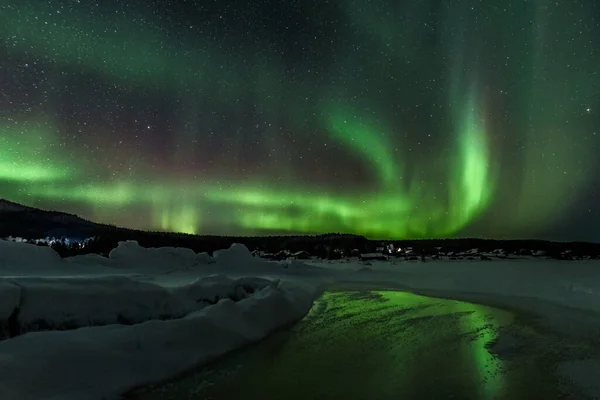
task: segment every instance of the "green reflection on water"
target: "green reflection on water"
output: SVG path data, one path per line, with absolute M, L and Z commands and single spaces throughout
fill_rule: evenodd
M 513 320 L 512 315 L 498 310 L 493 314 L 490 314 L 490 308 L 481 305 L 459 302 L 455 302 L 454 307 L 457 311 L 467 312 L 463 317 L 458 320 L 462 331 L 472 333 L 472 339 L 470 343 L 464 347 L 465 357 L 472 357 L 472 373 L 476 375 L 483 384 L 479 386 L 478 398 L 487 400 L 499 398 L 504 395 L 504 390 L 506 383 L 502 372 L 503 366 L 501 360 L 493 356 L 487 349 L 486 346 L 496 340 L 498 335 L 497 330 L 500 326 L 507 325 Z
M 463 396 L 485 400 L 501 398 L 505 395 L 505 384 L 502 372 L 502 361 L 491 355 L 485 347 L 497 337 L 497 329 L 512 322 L 512 315 L 507 312 L 479 305 L 442 299 L 434 299 L 405 292 L 389 291 L 373 291 L 369 292 L 328 292 L 321 299 L 326 304 L 325 310 L 312 322 L 319 325 L 319 337 L 311 339 L 329 341 L 332 349 L 342 346 L 352 347 L 357 341 L 362 343 L 367 354 L 356 354 L 364 374 L 370 371 L 369 376 L 363 378 L 370 384 L 360 386 L 369 388 L 364 396 L 377 392 L 390 397 L 395 393 L 425 394 L 423 388 L 415 387 L 415 383 L 421 383 L 426 379 L 437 385 L 446 386 L 448 390 L 440 388 L 425 391 L 432 395 L 456 395 L 459 391 Z M 346 333 L 340 339 L 340 330 Z M 367 367 L 367 362 L 373 363 Z
M 513 315 L 506 311 L 479 305 L 394 291 L 346 291 L 342 292 L 326 292 L 315 304 L 308 316 L 291 330 L 278 333 L 258 345 L 234 354 L 173 382 L 133 397 L 140 400 L 176 398 L 211 399 L 215 400 L 236 398 L 253 399 L 273 398 L 290 400 L 299 399 L 364 399 L 447 398 L 480 400 L 503 399 L 554 399 L 555 388 L 536 366 L 537 361 L 523 358 L 518 363 L 527 366 L 526 370 L 513 368 L 507 372 L 505 363 L 491 355 L 485 347 L 496 338 L 498 328 L 513 323 Z

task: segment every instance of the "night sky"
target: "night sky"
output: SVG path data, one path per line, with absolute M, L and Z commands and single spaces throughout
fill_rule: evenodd
M 420 0 L 279 0 L 172 0 L 1 0 L 0 5 L 0 197 L 33 206 L 75 213 L 87 219 L 134 228 L 202 234 L 237 235 L 340 232 L 361 234 L 371 238 L 425 238 L 462 236 L 600 241 L 600 3 L 595 0 Z

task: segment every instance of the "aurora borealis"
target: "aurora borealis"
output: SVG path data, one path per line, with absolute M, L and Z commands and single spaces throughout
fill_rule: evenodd
M 133 228 L 203 234 L 237 235 L 342 232 L 377 238 L 424 238 L 460 236 L 600 240 L 598 203 L 600 124 L 600 7 L 593 1 L 493 0 L 419 1 L 337 0 L 323 1 L 178 1 L 1 0 L 0 9 L 0 198 L 40 207 L 75 213 L 92 220 Z

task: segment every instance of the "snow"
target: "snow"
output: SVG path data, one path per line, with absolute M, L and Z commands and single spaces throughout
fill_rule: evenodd
M 246 344 L 260 340 L 273 331 L 306 316 L 318 292 L 318 285 L 252 276 L 238 277 L 251 264 L 269 271 L 286 269 L 287 265 L 257 260 L 242 246 L 237 245 L 228 250 L 218 252 L 214 259 L 205 253 L 197 255 L 192 250 L 170 248 L 144 249 L 135 242 L 122 242 L 107 258 L 91 255 L 62 259 L 50 248 L 0 240 L 0 335 L 13 337 L 0 342 L 0 398 L 21 399 L 112 399 L 135 387 L 170 377 Z M 165 285 L 159 276 L 168 277 L 175 272 L 182 274 L 175 285 Z M 222 274 L 229 271 L 234 272 L 235 278 Z
M 202 265 L 203 264 L 210 264 L 215 263 L 215 259 L 205 252 L 201 252 L 203 253 L 198 253 L 196 256 L 196 264 Z
M 257 292 L 255 296 L 236 302 L 225 298 L 213 306 L 190 314 L 184 318 L 164 321 L 154 320 L 130 326 L 111 325 L 66 331 L 35 332 L 0 342 L 0 374 L 3 378 L 0 384 L 0 399 L 115 399 L 124 392 L 134 387 L 150 383 L 185 371 L 241 346 L 259 340 L 281 326 L 292 322 L 304 316 L 311 306 L 314 294 L 296 285 L 275 282 Z
M 112 250 L 109 254 L 109 259 L 114 260 L 117 265 L 121 265 L 128 268 L 137 268 L 146 270 L 150 269 L 167 267 L 170 265 L 174 265 L 180 268 L 187 268 L 193 265 L 196 260 L 196 253 L 190 249 L 184 248 L 163 247 L 161 248 L 143 248 L 135 241 L 127 241 L 125 242 L 120 242 L 118 247 Z
M 361 254 L 361 257 L 364 258 L 373 258 L 373 259 L 385 257 L 385 255 L 380 252 L 381 253 L 365 253 Z
M 3 334 L 6 329 L 8 324 L 8 320 L 15 309 L 19 305 L 21 296 L 21 287 L 17 285 L 6 282 L 0 281 L 0 297 L 3 301 L 0 301 L 0 337 L 4 336 Z
M 525 259 L 482 261 L 453 261 L 403 262 L 399 260 L 362 262 L 358 261 L 269 261 L 254 256 L 242 244 L 215 252 L 213 256 L 177 248 L 146 249 L 133 242 L 123 242 L 106 257 L 91 255 L 62 259 L 50 249 L 26 244 L 0 241 L 0 335 L 12 326 L 28 333 L 0 342 L 0 398 L 21 399 L 112 399 L 135 387 L 168 378 L 246 344 L 262 339 L 272 331 L 298 320 L 308 313 L 313 301 L 325 287 L 370 288 L 394 288 L 468 301 L 487 303 L 532 312 L 548 324 L 573 337 L 595 334 L 600 326 L 600 263 L 596 261 L 564 261 Z M 600 387 L 583 372 L 599 364 L 600 360 L 590 357 L 585 360 L 569 360 L 560 365 L 559 373 L 589 393 L 600 395 Z M 518 340 L 502 333 L 495 350 L 506 352 L 518 346 Z M 35 332 L 47 328 L 64 330 Z
M 216 260 L 231 260 L 248 259 L 251 254 L 247 247 L 243 245 L 237 243 L 232 245 L 229 249 L 224 249 L 215 251 L 213 255 Z
M 271 282 L 265 279 L 251 278 L 230 279 L 225 276 L 210 276 L 197 279 L 191 283 L 174 288 L 167 288 L 149 282 L 145 282 L 122 276 L 108 276 L 95 278 L 84 277 L 62 278 L 49 277 L 13 279 L 8 279 L 0 284 L 0 293 L 10 295 L 10 301 L 3 301 L 3 306 L 0 310 L 0 326 L 7 326 L 9 317 L 15 308 L 19 308 L 17 323 L 20 332 L 51 329 L 73 329 L 81 327 L 115 324 L 133 324 L 155 319 L 170 319 L 181 318 L 192 312 L 199 310 L 224 298 L 240 300 L 248 297 L 251 293 L 267 286 Z
M 41 246 L 36 246 L 24 243 L 7 241 L 0 240 L 0 271 L 16 269 L 39 272 L 50 269 L 61 260 L 59 255 L 55 251 L 49 247 Z

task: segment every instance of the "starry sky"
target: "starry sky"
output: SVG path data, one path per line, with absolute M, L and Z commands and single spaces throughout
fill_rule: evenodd
M 70 212 L 95 221 L 148 230 L 206 234 L 249 235 L 340 232 L 360 234 L 372 238 L 435 238 L 444 237 L 529 238 L 600 241 L 600 73 L 600 7 L 595 0 L 425 0 L 177 0 L 0 0 L 0 197 L 34 206 Z

